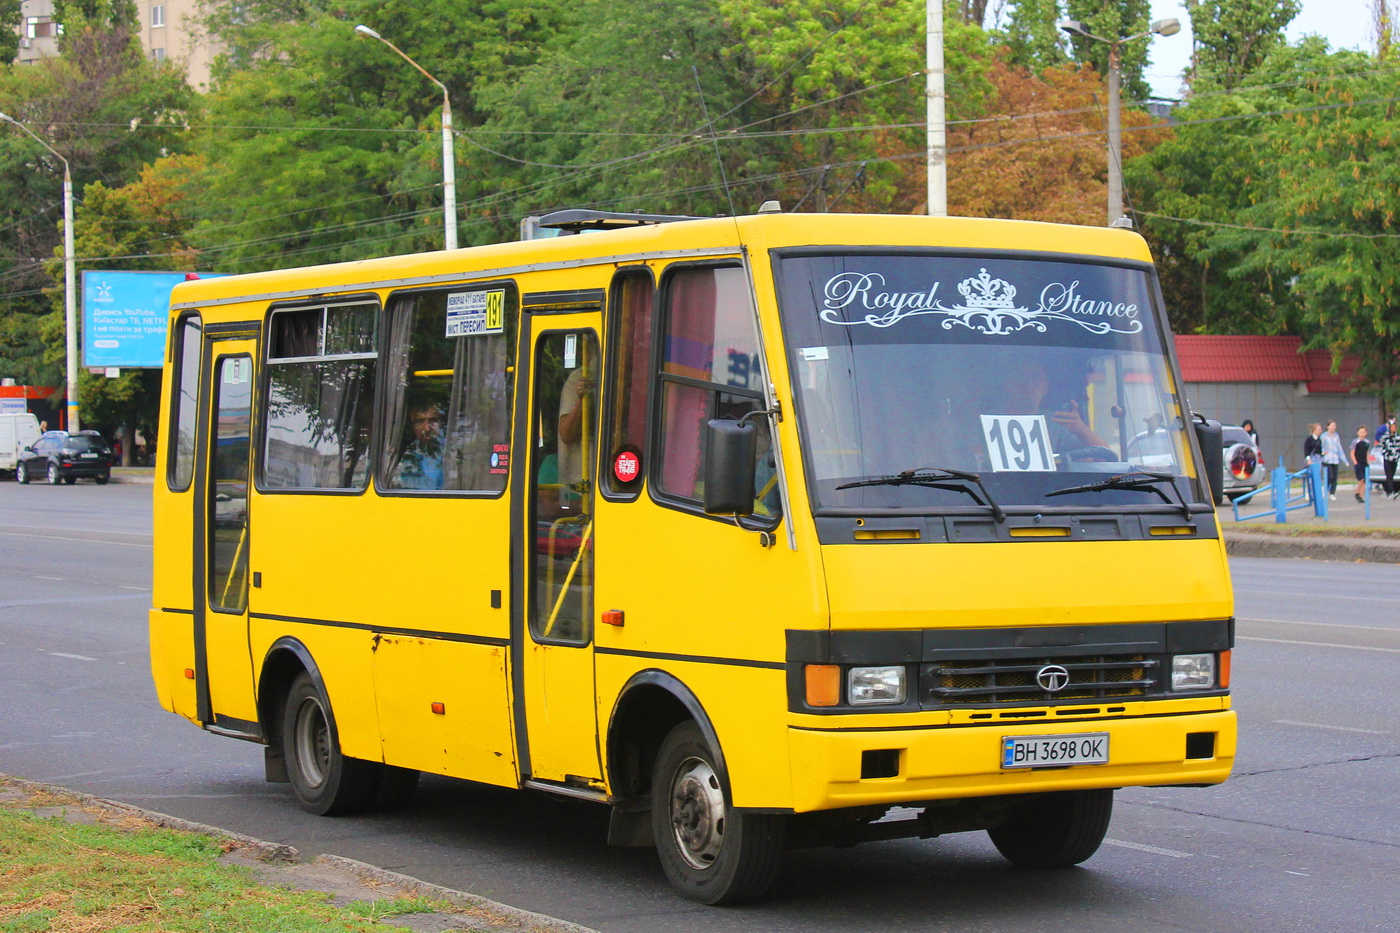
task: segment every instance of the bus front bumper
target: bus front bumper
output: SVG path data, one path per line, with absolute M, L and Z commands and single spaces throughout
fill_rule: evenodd
M 909 728 L 838 728 L 829 720 L 820 726 L 789 726 L 795 812 L 966 797 L 1149 785 L 1208 785 L 1223 782 L 1230 773 L 1236 749 L 1236 715 L 1231 709 L 1118 719 Z M 1065 736 L 1108 733 L 1108 763 L 1064 767 L 1002 768 L 1003 739 L 1010 736 Z

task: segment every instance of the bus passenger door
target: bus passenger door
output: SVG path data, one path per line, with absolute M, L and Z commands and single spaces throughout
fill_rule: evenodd
M 233 334 L 206 331 L 204 372 L 208 374 L 200 399 L 195 482 L 200 494 L 195 497 L 194 542 L 195 671 L 198 718 L 203 724 L 240 733 L 257 731 L 248 637 L 248 609 L 250 530 L 248 513 L 256 351 L 256 322 Z
M 597 313 L 586 315 L 532 315 L 521 346 L 531 354 L 525 372 L 530 391 L 518 393 L 525 421 L 515 433 L 524 468 L 517 473 L 514 520 L 524 566 L 516 576 L 515 625 L 517 727 L 522 773 L 531 779 L 584 786 L 600 780 L 593 656 L 594 513 L 598 377 L 601 370 L 596 329 Z

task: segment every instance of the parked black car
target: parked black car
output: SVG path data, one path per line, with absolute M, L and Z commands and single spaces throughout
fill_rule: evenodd
M 80 477 L 90 477 L 100 484 L 107 484 L 114 459 L 112 448 L 97 431 L 82 431 L 71 433 L 64 431 L 49 431 L 44 433 L 29 447 L 20 452 L 16 468 L 16 478 L 19 483 L 27 483 L 44 477 L 51 486 L 63 482 L 71 485 Z

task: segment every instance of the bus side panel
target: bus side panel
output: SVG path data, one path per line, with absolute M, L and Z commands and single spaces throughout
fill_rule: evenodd
M 395 724 L 382 735 L 383 760 L 402 767 L 512 787 L 519 784 L 505 686 L 507 658 L 505 646 L 467 644 L 390 634 L 380 640 L 375 653 L 375 689 L 381 722 Z
M 625 610 L 624 626 L 597 626 L 597 682 L 600 726 L 607 728 L 619 692 L 634 673 L 651 668 L 676 676 L 695 694 L 717 732 L 727 766 L 735 805 L 746 807 L 791 807 L 791 784 L 787 742 L 786 629 L 825 630 L 827 613 L 815 542 L 805 542 L 797 552 L 787 547 L 785 532 L 780 527 L 776 546 L 762 548 L 759 535 L 722 522 L 658 506 L 644 497 L 635 503 L 599 503 L 597 608 Z M 629 652 L 628 657 L 608 654 L 609 648 Z
M 148 612 L 148 623 L 152 673 L 158 699 L 164 709 L 197 722 L 197 706 L 195 680 L 185 675 L 185 670 L 194 671 L 193 614 L 169 612 L 155 607 Z
M 268 646 L 283 630 L 304 639 L 327 681 L 345 754 L 476 780 L 514 784 L 514 764 L 508 740 L 510 721 L 505 663 L 492 650 L 509 640 L 507 502 L 503 499 L 384 497 L 371 490 L 355 495 L 280 494 L 259 496 L 254 521 L 253 571 L 261 574 L 261 586 L 252 591 L 253 622 L 261 634 L 252 651 L 259 664 Z M 429 706 L 441 701 L 460 725 L 446 726 Z M 425 749 L 435 747 L 432 767 L 418 762 Z M 307 624 L 267 621 L 259 616 L 306 620 Z M 470 729 L 463 720 L 467 708 L 472 710 Z M 413 760 L 397 759 L 405 751 Z

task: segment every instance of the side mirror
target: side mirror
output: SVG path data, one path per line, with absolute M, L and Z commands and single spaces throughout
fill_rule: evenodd
M 756 436 L 753 424 L 731 420 L 715 419 L 708 422 L 705 436 L 703 508 L 706 513 L 743 516 L 752 514 L 754 505 Z
M 1211 493 L 1213 505 L 1220 503 L 1224 494 L 1222 426 L 1220 422 L 1208 419 L 1201 415 L 1193 413 L 1193 425 L 1204 462 L 1205 477 Z

